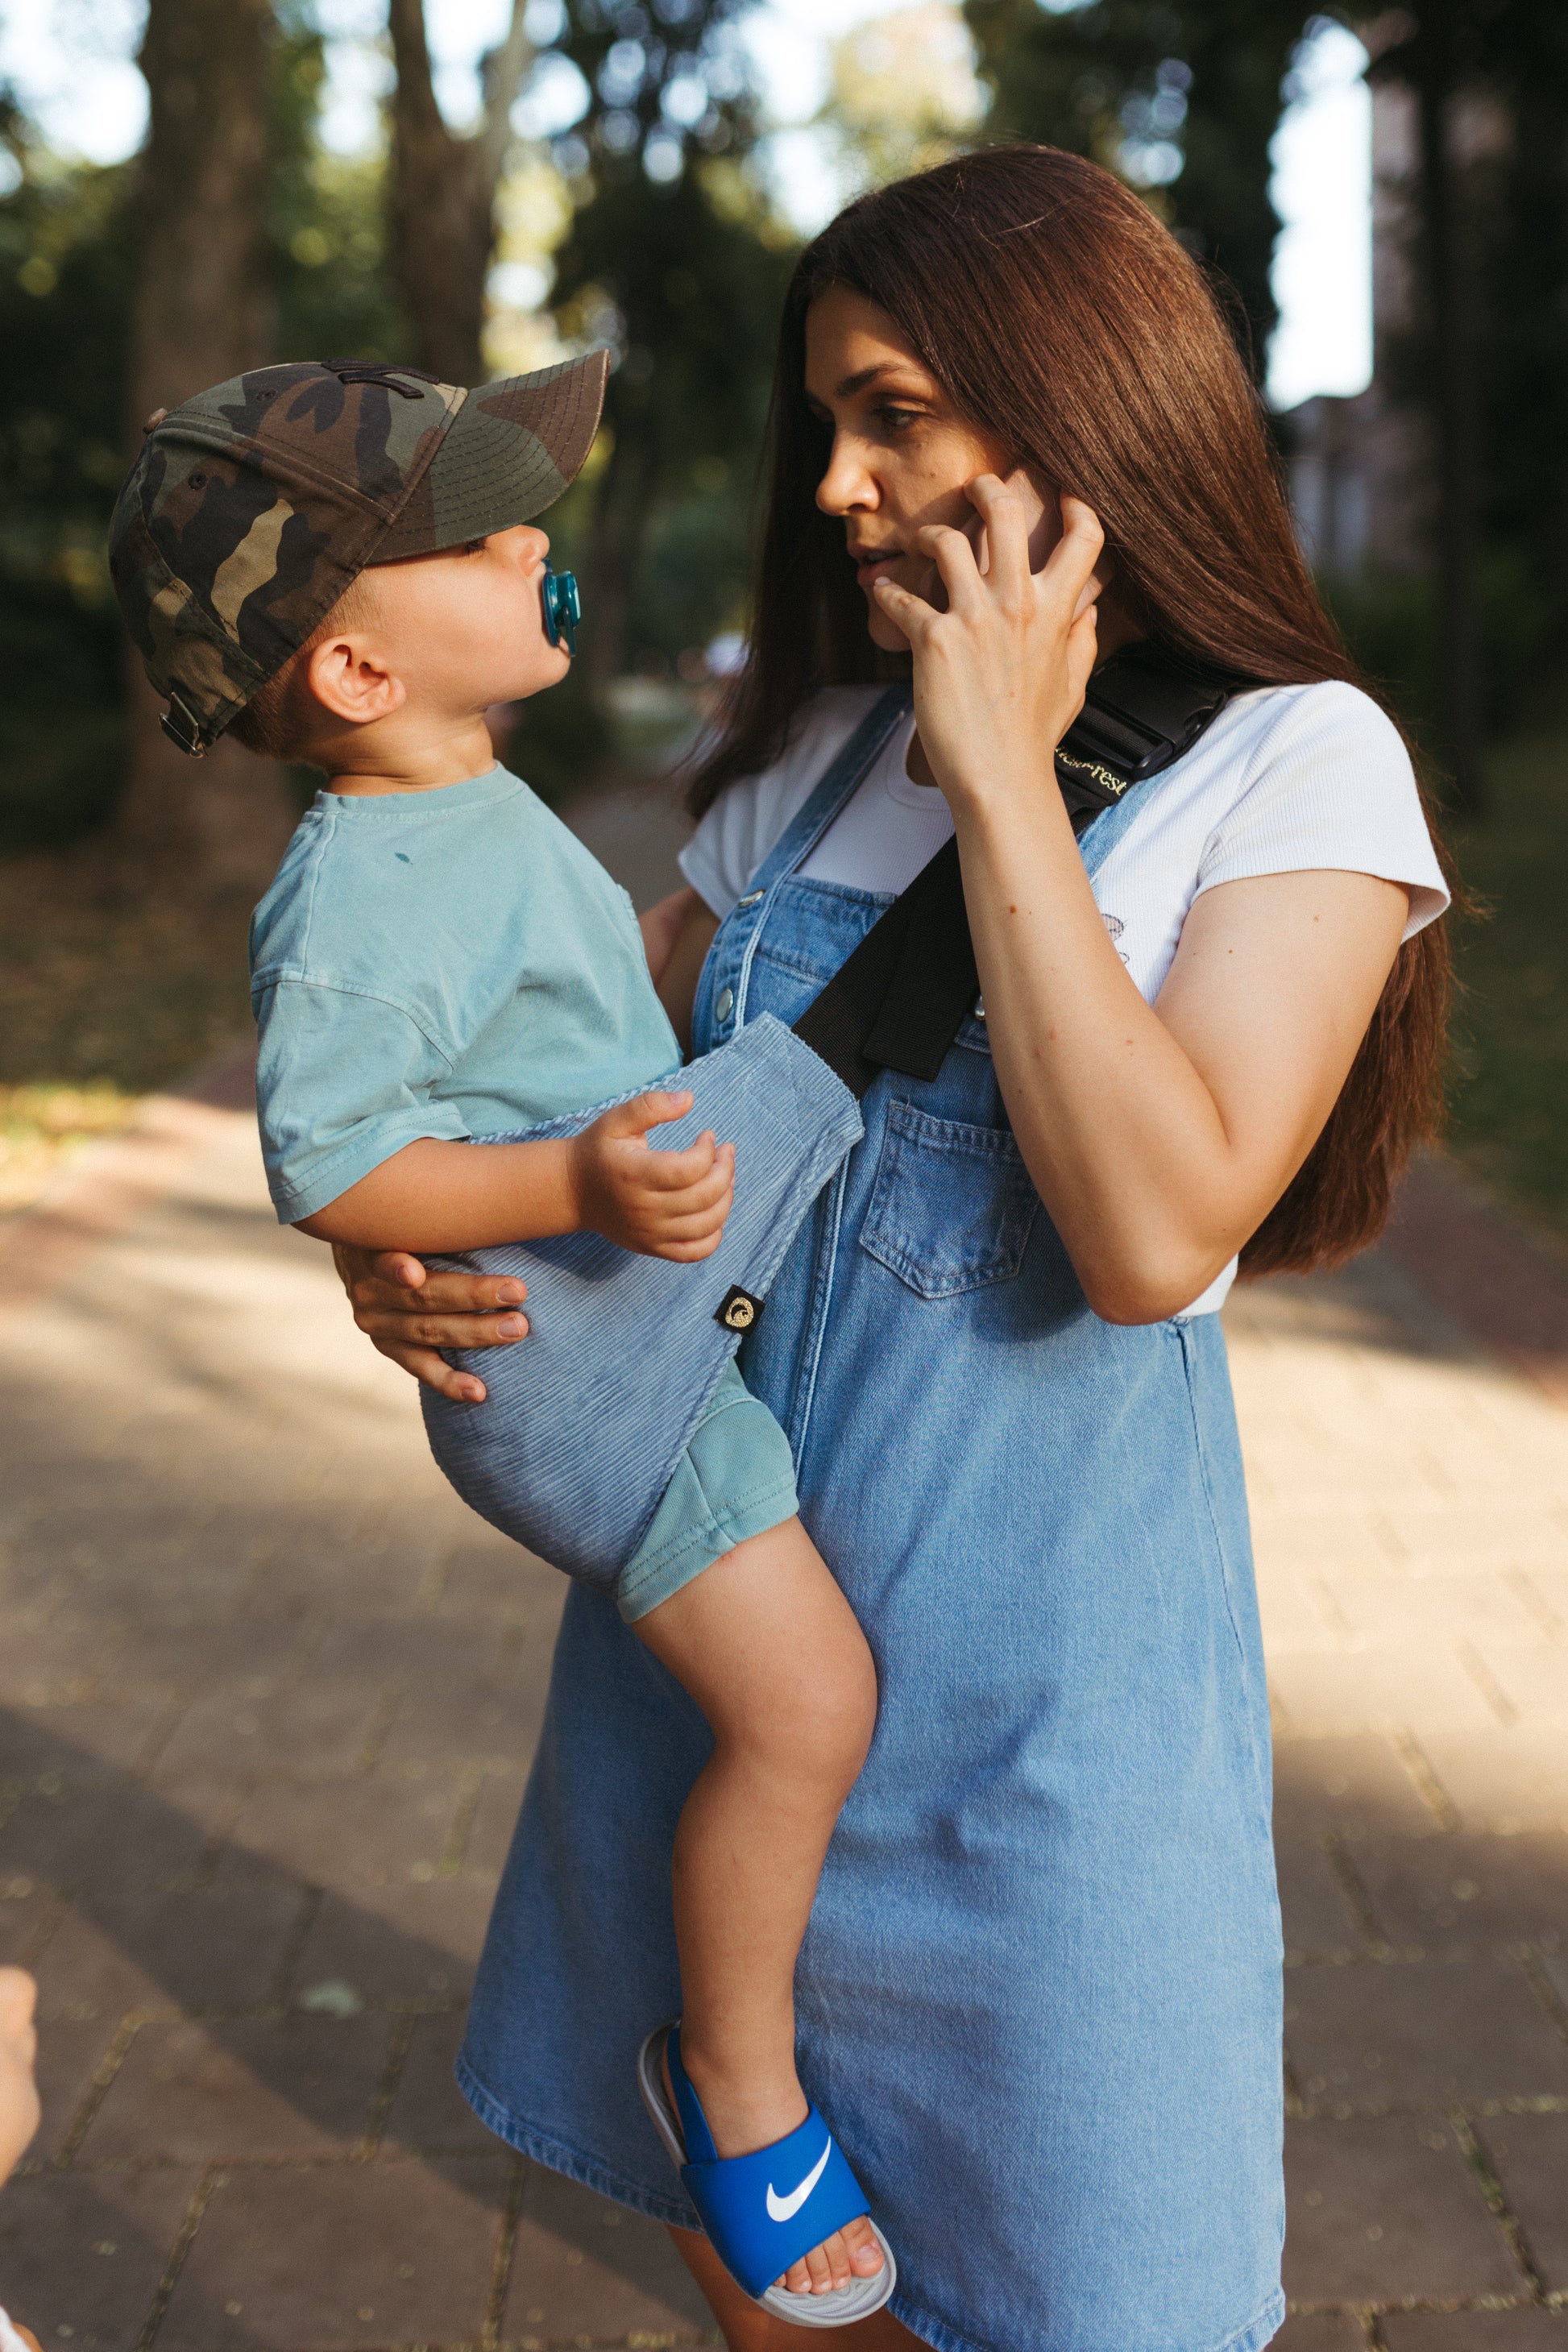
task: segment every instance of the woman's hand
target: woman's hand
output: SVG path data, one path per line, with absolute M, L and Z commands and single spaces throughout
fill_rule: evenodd
M 517 1310 L 527 1297 L 526 1285 L 513 1277 L 489 1277 L 429 1270 L 417 1257 L 397 1251 L 378 1252 L 336 1244 L 331 1253 L 358 1326 L 377 1349 L 421 1382 L 455 1402 L 481 1403 L 488 1393 L 480 1379 L 450 1367 L 437 1350 L 481 1349 L 514 1344 L 528 1334 L 528 1318 Z
M 945 613 L 884 576 L 874 583 L 878 604 L 909 640 L 912 653 L 918 738 L 933 778 L 952 803 L 1009 800 L 1052 784 L 1054 751 L 1079 712 L 1097 653 L 1096 603 L 1104 535 L 1090 508 L 1068 495 L 1061 497 L 1062 533 L 1041 571 L 1030 571 L 1030 510 L 1025 496 L 993 475 L 982 475 L 967 492 L 985 524 L 985 569 L 965 532 L 942 526 L 924 527 L 914 544 L 937 565 L 949 602 Z

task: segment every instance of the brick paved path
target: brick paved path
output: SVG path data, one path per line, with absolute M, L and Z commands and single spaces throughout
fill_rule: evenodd
M 667 2344 L 706 2340 L 704 2315 L 659 2232 L 508 2155 L 471 2120 L 448 2078 L 462 2003 L 537 1724 L 559 1598 L 554 1580 L 466 1515 L 428 1465 L 410 1388 L 353 1334 L 320 1252 L 272 1223 L 244 1112 L 171 1104 L 0 1245 L 0 1947 L 40 1975 L 47 2120 L 22 2174 L 0 2198 L 0 2298 L 55 2352 L 338 2352 L 338 2347 Z M 1291 2173 L 1288 2352 L 1382 2344 L 1388 2352 L 1568 2352 L 1568 1412 L 1475 1342 L 1383 1251 L 1343 1278 L 1247 1293 L 1229 1312 L 1278 1707 L 1279 1828 L 1287 1916 Z M 645 882 L 661 846 L 612 810 L 623 870 Z

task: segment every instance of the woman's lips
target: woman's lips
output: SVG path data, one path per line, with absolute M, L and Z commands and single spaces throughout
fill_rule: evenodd
M 877 578 L 892 575 L 901 559 L 901 551 L 896 550 L 879 556 L 863 556 L 856 558 L 858 586 L 868 593 Z

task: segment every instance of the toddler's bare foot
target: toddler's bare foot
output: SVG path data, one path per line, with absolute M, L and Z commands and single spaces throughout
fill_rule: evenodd
M 721 2156 L 740 2155 L 784 2137 L 804 2122 L 808 2104 L 796 2084 L 793 2096 L 775 2102 L 759 2101 L 754 2084 L 744 2103 L 731 2103 L 700 2060 L 695 2067 L 683 2043 L 683 2059 Z M 853 2279 L 873 2277 L 882 2269 L 884 2259 L 868 2220 L 862 2216 L 837 2231 L 792 2266 L 775 2284 L 801 2294 L 824 2294 L 847 2286 Z M 675 2104 L 667 2049 L 660 2061 L 667 2096 Z M 781 2197 L 789 2194 L 780 2184 Z

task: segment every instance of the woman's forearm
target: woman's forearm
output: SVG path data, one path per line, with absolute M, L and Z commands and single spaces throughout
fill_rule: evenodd
M 956 814 L 965 890 L 996 1075 L 1025 1161 L 1097 1311 L 1114 1320 L 1152 1320 L 1196 1297 L 1246 1237 L 1231 1143 L 1209 1088 L 1139 992 L 1112 945 L 1089 885 L 1059 793 L 1042 778 L 1039 789 L 994 807 L 961 805 Z
M 574 1231 L 581 1221 L 568 1141 L 481 1145 L 425 1138 L 405 1146 L 312 1216 L 299 1221 L 300 1229 L 323 1241 L 376 1250 L 462 1251 Z
M 1108 936 L 1052 777 L 996 800 L 958 795 L 956 812 L 966 893 L 997 1076 L 1024 1157 L 1096 1311 L 1112 1321 L 1154 1321 L 1192 1303 L 1258 1227 L 1310 1150 L 1341 1090 L 1397 948 L 1409 902 L 1405 890 L 1361 873 L 1306 872 L 1228 883 L 1196 900 L 1157 1007 L 1145 1003 Z

